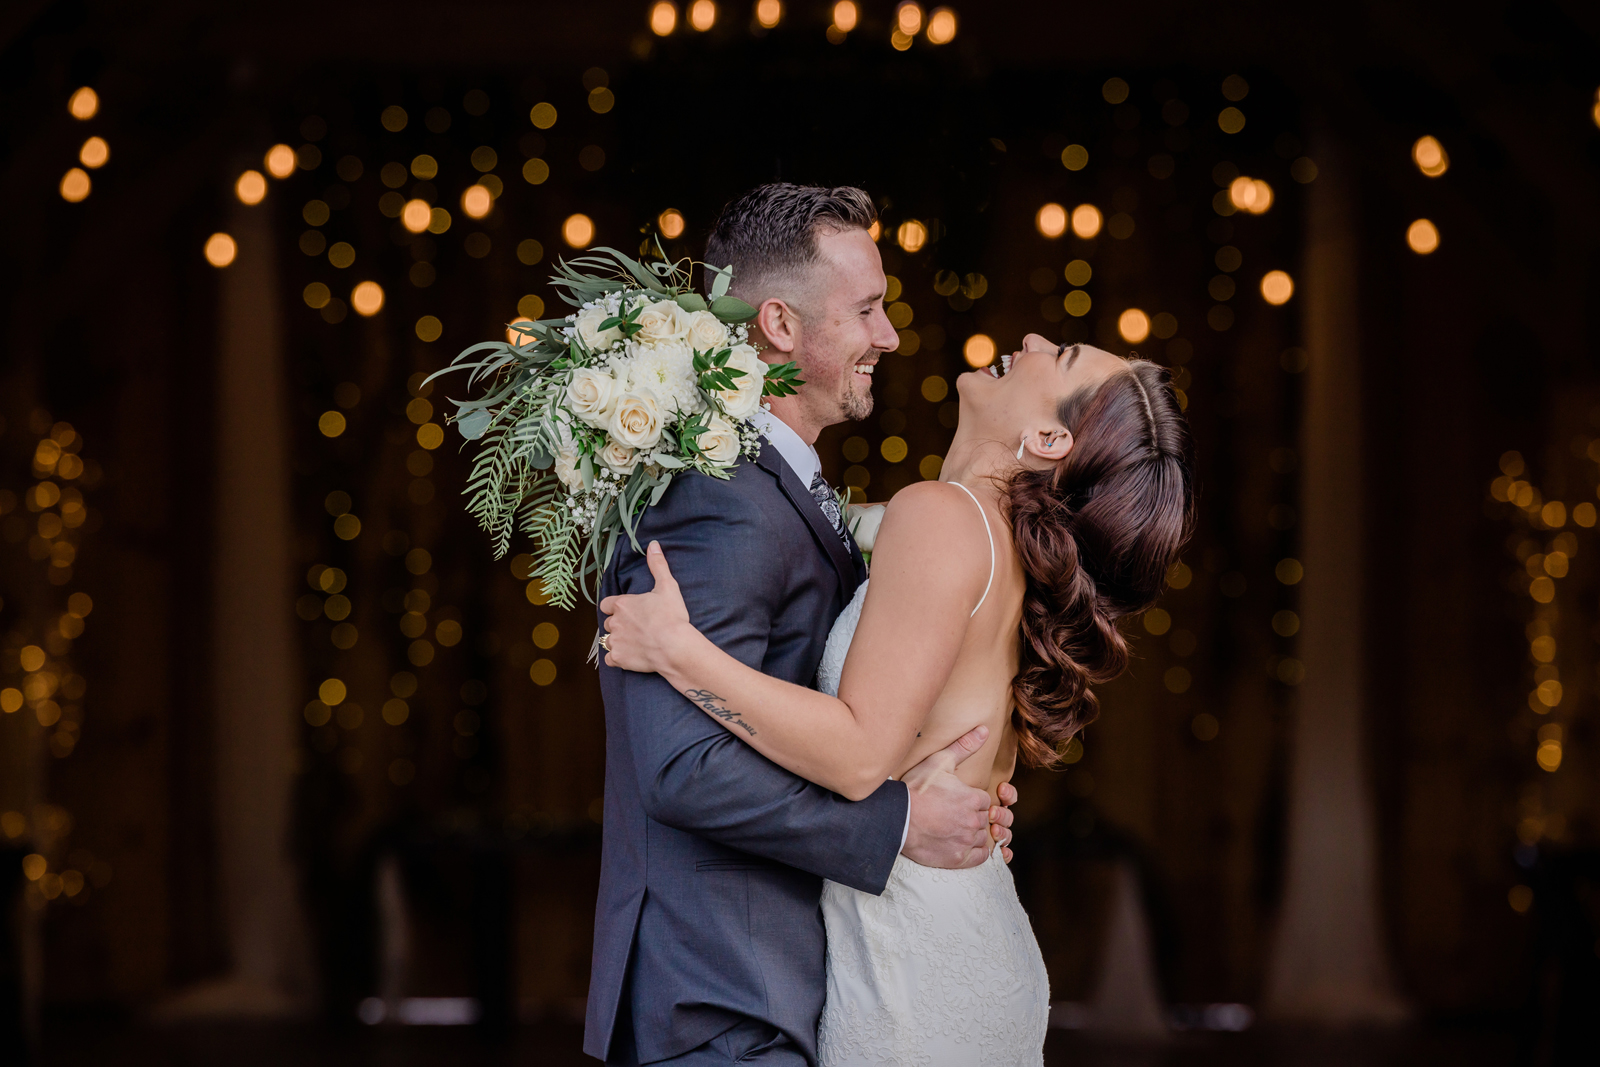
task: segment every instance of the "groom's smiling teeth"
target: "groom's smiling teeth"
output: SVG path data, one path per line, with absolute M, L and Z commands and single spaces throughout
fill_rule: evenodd
M 875 364 L 857 364 L 854 368 L 854 373 L 870 376 L 874 373 Z
M 1013 356 L 1009 354 L 1002 354 L 998 364 L 992 364 L 987 368 L 992 375 L 997 378 L 1003 377 L 1009 370 Z

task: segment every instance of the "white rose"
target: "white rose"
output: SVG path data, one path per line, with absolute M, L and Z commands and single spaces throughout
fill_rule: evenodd
M 674 300 L 661 300 L 653 303 L 639 314 L 634 321 L 641 328 L 635 335 L 636 339 L 649 343 L 671 340 L 680 340 L 686 336 L 689 325 L 688 316 Z
M 764 385 L 766 365 L 759 357 L 753 347 L 747 344 L 734 345 L 726 367 L 746 372 L 743 376 L 734 379 L 734 389 L 717 391 L 729 417 L 740 420 L 748 418 L 754 414 L 761 401 Z
M 604 351 L 624 336 L 619 328 L 615 326 L 605 330 L 600 330 L 600 324 L 608 318 L 616 317 L 601 304 L 581 311 L 577 316 L 575 326 L 584 345 L 592 352 Z
M 640 461 L 641 453 L 615 440 L 609 440 L 600 450 L 597 455 L 600 462 L 618 474 L 630 474 Z
M 592 368 L 579 368 L 573 372 L 567 387 L 566 394 L 568 406 L 574 415 L 590 426 L 600 427 L 605 424 L 611 408 L 622 390 L 615 378 L 606 372 Z
M 846 515 L 846 525 L 863 553 L 871 552 L 886 509 L 886 505 L 877 504 L 873 505 L 848 505 Z
M 738 456 L 740 444 L 738 432 L 732 422 L 720 415 L 713 414 L 707 420 L 707 429 L 696 438 L 698 447 L 705 458 L 718 465 L 731 464 Z
M 718 350 L 727 343 L 729 336 L 728 328 L 709 311 L 701 311 L 690 314 L 687 335 L 688 344 L 695 350 L 703 353 Z
M 647 390 L 627 393 L 615 402 L 605 429 L 610 435 L 627 447 L 638 449 L 652 448 L 660 438 L 663 422 L 660 407 L 653 393 Z
M 554 470 L 561 483 L 570 491 L 577 491 L 583 489 L 583 478 L 578 469 L 578 455 L 575 449 L 570 447 L 563 447 L 556 452 Z

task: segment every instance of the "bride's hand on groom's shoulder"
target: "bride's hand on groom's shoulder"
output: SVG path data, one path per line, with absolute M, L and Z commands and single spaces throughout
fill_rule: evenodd
M 605 661 L 607 665 L 642 673 L 665 672 L 673 661 L 673 654 L 694 631 L 685 602 L 658 543 L 653 540 L 647 548 L 646 560 L 656 584 L 649 593 L 617 595 L 604 598 L 599 606 L 604 616 L 602 647 L 606 649 Z

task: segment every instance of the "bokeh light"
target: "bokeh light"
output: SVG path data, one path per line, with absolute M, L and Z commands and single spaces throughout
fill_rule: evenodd
M 1118 332 L 1127 343 L 1139 343 L 1145 340 L 1150 334 L 1150 317 L 1140 308 L 1129 308 L 1122 312 L 1118 320 Z
M 530 121 L 537 129 L 547 129 L 553 126 L 557 120 L 557 110 L 553 105 L 547 102 L 540 102 L 530 109 Z
M 234 239 L 227 233 L 218 232 L 213 234 L 206 242 L 204 248 L 205 259 L 213 266 L 219 268 L 227 267 L 235 260 L 237 253 L 237 245 Z
M 293 173 L 297 164 L 296 155 L 293 149 L 286 144 L 278 144 L 271 147 L 264 156 L 264 165 L 268 173 L 275 178 L 282 179 L 287 177 Z
M 924 13 L 921 5 L 911 0 L 904 0 L 896 8 L 896 25 L 900 32 L 908 36 L 914 36 L 923 29 Z
M 1443 175 L 1448 169 L 1450 161 L 1447 153 L 1440 141 L 1431 135 L 1419 138 L 1412 147 L 1412 158 L 1421 173 L 1429 177 L 1437 177 Z
M 971 367 L 978 368 L 985 367 L 993 363 L 997 349 L 995 342 L 989 335 L 979 333 L 969 337 L 963 347 L 963 354 L 966 361 Z
M 1070 144 L 1062 151 L 1061 158 L 1063 166 L 1070 171 L 1078 171 L 1085 168 L 1089 159 L 1089 152 L 1084 146 L 1076 144 Z
M 1435 224 L 1430 219 L 1420 218 L 1409 225 L 1406 234 L 1407 245 L 1416 253 L 1426 255 L 1436 251 L 1440 243 L 1440 234 Z
M 650 10 L 649 22 L 651 31 L 659 36 L 666 36 L 672 33 L 676 26 L 678 15 L 676 6 L 666 0 L 659 0 Z
M 92 136 L 86 140 L 80 149 L 79 160 L 85 168 L 94 169 L 101 167 L 109 160 L 109 146 L 106 140 L 98 136 Z
M 915 253 L 924 247 L 927 241 L 928 233 L 927 227 L 920 220 L 908 219 L 899 226 L 896 233 L 896 241 L 902 249 L 908 252 Z
M 376 282 L 368 280 L 358 283 L 352 291 L 350 303 L 353 309 L 362 317 L 370 317 L 377 314 L 384 307 L 385 293 L 381 286 Z
M 697 31 L 702 32 L 710 30 L 715 23 L 717 15 L 717 8 L 714 0 L 694 0 L 690 7 L 688 20 L 691 27 Z
M 70 203 L 82 202 L 90 193 L 92 185 L 90 178 L 86 171 L 77 167 L 68 170 L 61 180 L 59 187 L 59 192 L 62 198 Z
M 1255 214 L 1263 214 L 1271 207 L 1274 197 L 1270 185 L 1262 180 L 1241 176 L 1234 179 L 1228 187 L 1228 197 L 1235 209 Z
M 1047 203 L 1040 208 L 1036 214 L 1035 223 L 1038 232 L 1044 236 L 1053 239 L 1059 237 L 1067 230 L 1068 216 L 1066 209 L 1058 203 Z
M 562 228 L 562 235 L 564 240 L 571 248 L 587 248 L 593 240 L 595 235 L 595 225 L 589 216 L 579 213 L 569 216 L 564 222 Z
M 934 9 L 929 18 L 925 37 L 930 43 L 936 45 L 947 44 L 955 38 L 958 26 L 956 13 L 950 7 L 941 7 Z
M 1280 270 L 1273 270 L 1264 275 L 1260 283 L 1260 290 L 1264 299 L 1271 305 L 1282 305 L 1292 297 L 1294 290 L 1293 280 L 1287 272 Z
M 833 27 L 842 32 L 847 33 L 855 29 L 859 20 L 859 7 L 851 0 L 841 0 L 833 6 L 832 12 L 833 18 Z
M 759 0 L 755 8 L 755 18 L 758 24 L 764 28 L 770 29 L 776 27 L 782 19 L 783 7 L 781 0 Z
M 1073 209 L 1071 220 L 1073 232 L 1080 238 L 1087 239 L 1095 237 L 1099 232 L 1103 223 L 1103 216 L 1099 209 L 1093 205 L 1085 203 L 1079 205 Z
M 488 215 L 493 206 L 493 196 L 488 188 L 480 184 L 475 184 L 466 188 L 461 197 L 462 212 L 471 218 L 480 219 Z
M 669 208 L 660 213 L 657 220 L 658 227 L 662 235 L 670 239 L 675 239 L 681 236 L 685 229 L 685 218 L 677 209 Z
M 76 90 L 69 99 L 68 104 L 69 113 L 76 119 L 83 121 L 93 118 L 99 111 L 99 97 L 94 89 L 86 85 Z
M 426 201 L 419 199 L 414 199 L 407 202 L 402 209 L 400 218 L 403 225 L 410 233 L 420 233 L 426 230 L 431 222 L 432 214 L 432 209 Z
M 258 170 L 250 169 L 243 172 L 236 181 L 234 189 L 235 194 L 239 201 L 247 205 L 259 204 L 265 197 L 267 190 L 267 183 L 265 178 Z

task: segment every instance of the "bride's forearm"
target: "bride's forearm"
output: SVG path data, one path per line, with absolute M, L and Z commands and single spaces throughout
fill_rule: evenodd
M 914 739 L 891 736 L 892 730 L 874 727 L 842 700 L 762 674 L 728 655 L 688 624 L 665 643 L 668 661 L 660 673 L 682 694 L 743 741 L 790 772 L 855 801 L 870 796 L 899 765 Z

